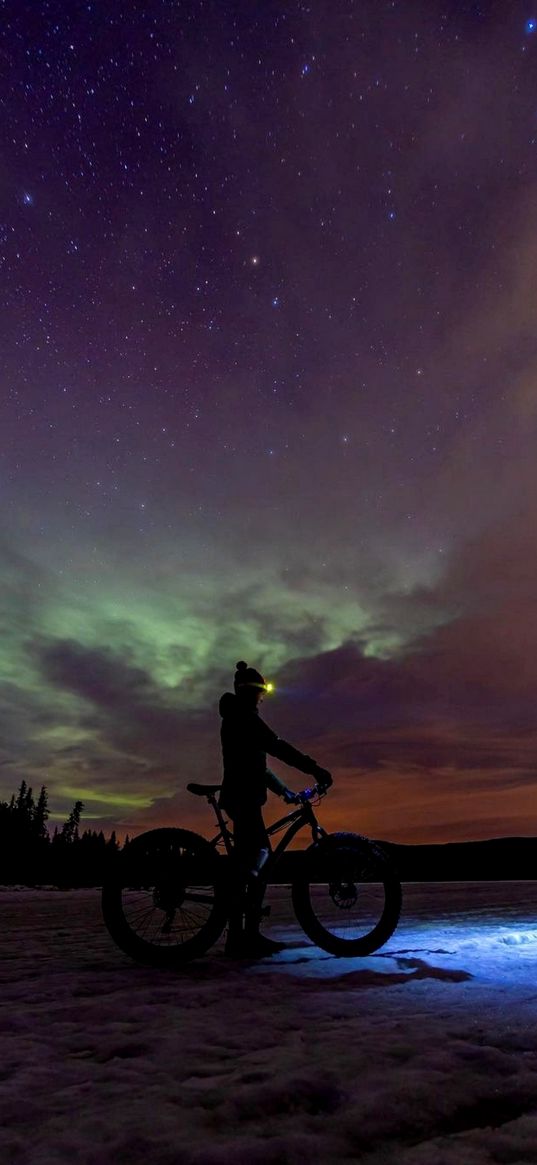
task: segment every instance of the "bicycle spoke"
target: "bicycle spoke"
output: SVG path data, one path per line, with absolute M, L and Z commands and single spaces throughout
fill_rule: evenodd
M 338 887 L 332 883 L 311 885 L 311 904 L 319 923 L 329 933 L 350 939 L 357 939 L 371 931 L 382 914 L 384 899 L 384 889 L 382 883 L 373 896 L 369 891 L 373 883 L 367 883 L 367 892 L 363 892 L 363 884 L 353 882 L 354 892 L 346 898 L 338 894 Z
M 143 884 L 134 878 L 122 891 L 124 918 L 132 933 L 142 941 L 161 946 L 182 945 L 201 931 L 207 924 L 215 907 L 216 901 L 214 887 L 197 882 L 183 884 L 189 870 L 199 872 L 199 864 L 184 850 L 174 855 L 173 864 L 169 855 L 156 855 L 155 875 L 151 875 L 149 867 L 151 863 L 149 855 L 144 855 L 141 865 L 146 867 Z M 159 870 L 166 872 L 159 876 Z
M 140 907 L 135 911 L 129 910 L 129 917 L 131 921 L 140 922 L 147 916 L 147 914 L 154 910 L 155 908 L 152 902 L 142 908 Z
M 199 918 L 191 913 L 192 912 L 185 911 L 182 906 L 179 911 L 181 917 L 186 918 L 187 928 L 193 930 L 199 928 L 200 922 Z
M 226 920 L 225 881 L 222 877 L 220 860 L 203 838 L 183 830 L 166 828 L 150 831 L 134 840 L 123 860 L 119 859 L 108 882 L 103 888 L 103 912 L 106 924 L 113 938 L 124 951 L 141 961 L 160 966 L 173 966 L 204 953 L 220 935 Z
M 149 912 L 145 922 L 142 926 L 137 928 L 139 934 L 142 938 L 146 936 L 151 924 L 152 919 L 154 911 Z
M 384 910 L 385 891 L 382 883 L 360 882 L 347 878 L 314 885 L 310 887 L 312 907 L 320 925 L 329 933 L 348 941 L 355 940 L 370 933 L 376 925 Z
M 187 932 L 194 933 L 198 931 L 200 927 L 199 920 L 189 921 L 188 916 L 182 930 Z M 181 917 L 185 914 L 181 909 Z

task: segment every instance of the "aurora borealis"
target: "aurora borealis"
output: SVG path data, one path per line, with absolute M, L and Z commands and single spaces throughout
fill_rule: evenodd
M 203 811 L 184 790 L 188 780 L 219 779 L 219 699 L 241 657 L 271 676 L 277 689 L 261 710 L 271 727 L 333 771 L 336 787 L 324 807 L 322 823 L 403 842 L 536 834 L 537 518 L 537 36 L 534 12 L 523 4 L 388 3 L 314 0 L 308 4 L 152 0 L 124 3 L 6 0 L 0 30 L 2 137 L 1 203 L 0 582 L 0 798 L 21 782 L 48 786 L 53 822 L 80 796 L 86 823 L 131 834 L 155 823 L 204 825 Z M 301 788 L 301 775 L 284 770 L 290 784 Z

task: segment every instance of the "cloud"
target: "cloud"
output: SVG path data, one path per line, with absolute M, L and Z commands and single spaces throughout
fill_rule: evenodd
M 78 618 L 69 610 L 64 620 L 74 633 L 61 636 L 46 630 L 53 586 L 46 574 L 35 597 L 31 563 L 12 555 L 11 603 L 21 612 L 12 639 L 11 673 L 0 686 L 0 718 L 4 724 L 2 761 L 4 781 L 23 776 L 49 784 L 51 799 L 62 813 L 78 788 L 88 803 L 87 818 L 135 829 L 167 821 L 201 826 L 204 809 L 185 793 L 187 780 L 219 780 L 220 771 L 218 696 L 230 684 L 237 657 L 270 669 L 277 693 L 263 705 L 262 714 L 278 733 L 334 770 L 338 780 L 325 809 L 330 826 L 365 827 L 378 836 L 421 839 L 445 836 L 454 828 L 453 797 L 462 810 L 457 835 L 479 836 L 481 819 L 496 821 L 496 835 L 524 819 L 535 830 L 533 762 L 537 740 L 534 709 L 537 697 L 537 552 L 533 540 L 533 504 L 531 498 L 507 524 L 498 521 L 457 547 L 431 585 L 381 591 L 361 626 L 358 618 L 345 619 L 345 608 L 327 611 L 327 590 L 316 596 L 314 571 L 303 586 L 297 575 L 287 593 L 271 591 L 270 583 L 224 587 L 217 610 L 207 586 L 185 603 L 183 620 L 175 617 L 171 596 L 162 596 L 157 624 L 102 605 L 89 606 L 82 595 Z M 378 656 L 371 654 L 371 638 L 386 639 L 405 628 L 398 645 Z M 303 779 L 274 763 L 296 788 Z M 144 595 L 140 611 L 151 610 L 151 595 Z
M 104 817 L 114 824 L 131 819 L 136 797 L 147 807 L 163 796 L 170 798 L 179 785 L 184 801 L 186 784 L 212 765 L 215 772 L 218 756 L 218 733 L 209 731 L 211 718 L 206 711 L 181 707 L 181 685 L 169 689 L 154 680 L 148 670 L 122 658 L 109 648 L 89 648 L 73 640 L 48 640 L 41 638 L 33 643 L 34 657 L 46 684 L 76 702 L 77 713 L 72 730 L 73 737 L 82 736 L 79 744 L 69 744 L 69 731 L 49 749 L 53 780 L 64 803 L 78 794 L 87 804 L 86 820 Z
M 66 640 L 40 644 L 36 648 L 43 675 L 50 683 L 77 696 L 85 706 L 81 713 L 81 722 L 116 748 L 143 756 L 158 752 L 159 757 L 171 761 L 196 732 L 199 715 L 190 710 L 186 712 L 180 708 L 180 687 L 168 689 L 158 685 L 146 670 L 120 658 L 107 648 L 90 649 L 76 642 Z

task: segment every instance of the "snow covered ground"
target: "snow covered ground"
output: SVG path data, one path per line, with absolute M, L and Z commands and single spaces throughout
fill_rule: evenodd
M 180 973 L 161 972 L 136 965 L 114 947 L 101 922 L 98 891 L 6 890 L 1 893 L 0 1114 L 0 1159 L 4 1165 L 56 1165 L 60 1162 L 113 1165 L 295 1165 L 358 1160 L 364 1165 L 475 1165 L 537 1162 L 537 882 L 406 885 L 402 922 L 387 946 L 368 959 L 338 960 L 311 946 L 293 920 L 285 889 L 274 890 L 274 911 L 268 932 L 294 944 L 279 957 L 242 967 L 225 959 L 220 946 Z

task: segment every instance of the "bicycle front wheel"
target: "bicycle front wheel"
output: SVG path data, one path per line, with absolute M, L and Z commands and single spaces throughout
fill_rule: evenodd
M 402 901 L 400 882 L 386 855 L 376 843 L 354 834 L 339 833 L 328 836 L 305 851 L 302 872 L 292 885 L 292 900 L 297 919 L 307 935 L 316 945 L 337 956 L 366 956 L 381 947 L 393 933 L 399 920 Z
M 219 937 L 226 923 L 225 881 L 220 872 L 220 859 L 206 840 L 195 833 L 177 828 L 163 828 L 147 832 L 134 839 L 118 857 L 113 870 L 103 885 L 102 906 L 104 920 L 111 937 L 124 952 L 140 962 L 161 967 L 173 967 L 204 954 Z

